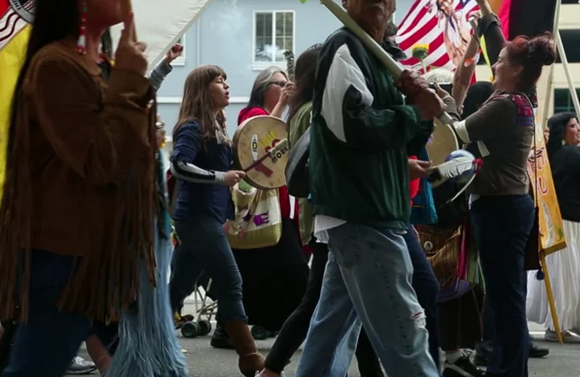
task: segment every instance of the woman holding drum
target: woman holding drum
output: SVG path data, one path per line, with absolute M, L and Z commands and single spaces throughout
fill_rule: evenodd
M 269 332 L 277 332 L 299 303 L 305 291 L 308 278 L 308 266 L 303 254 L 298 231 L 292 220 L 295 207 L 290 198 L 285 184 L 277 189 L 279 209 L 281 216 L 281 235 L 278 242 L 267 247 L 251 248 L 233 248 L 234 255 L 244 282 L 243 289 L 244 304 L 250 323 L 260 326 Z M 264 70 L 258 75 L 253 86 L 248 106 L 239 113 L 238 125 L 242 127 L 256 117 L 272 117 L 272 128 L 265 122 L 264 134 L 274 140 L 287 138 L 287 127 L 284 123 L 283 131 L 275 128 L 286 110 L 294 92 L 294 86 L 285 72 L 274 66 Z M 275 132 L 275 136 L 269 132 Z

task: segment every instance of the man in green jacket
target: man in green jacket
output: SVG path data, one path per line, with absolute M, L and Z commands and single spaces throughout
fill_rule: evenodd
M 439 377 L 439 373 L 428 351 L 428 334 L 425 328 L 425 316 L 411 284 L 413 271 L 408 251 L 403 237 L 410 214 L 409 173 L 408 157 L 424 146 L 433 128 L 432 119 L 443 112 L 445 106 L 418 74 L 407 72 L 396 82 L 392 76 L 352 32 L 341 28 L 327 39 L 319 56 L 313 102 L 313 114 L 310 155 L 311 186 L 315 217 L 315 235 L 319 242 L 329 243 L 330 252 L 319 303 L 314 314 L 296 376 L 301 377 L 321 376 L 342 377 L 346 375 L 362 323 L 388 375 L 392 377 L 407 376 Z M 342 0 L 349 15 L 380 44 L 388 21 L 394 10 L 394 0 Z

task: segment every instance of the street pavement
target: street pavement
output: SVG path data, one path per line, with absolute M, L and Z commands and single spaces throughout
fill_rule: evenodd
M 237 357 L 234 350 L 221 350 L 212 348 L 209 344 L 210 336 L 198 337 L 194 339 L 185 339 L 179 334 L 181 344 L 184 350 L 189 370 L 189 376 L 194 377 L 240 377 L 237 367 Z M 549 348 L 551 352 L 549 356 L 543 359 L 531 359 L 529 363 L 529 377 L 580 377 L 580 344 L 574 345 L 561 345 L 553 343 L 547 343 L 541 340 L 543 333 L 538 325 L 530 324 L 530 329 L 538 344 Z M 298 351 L 286 369 L 286 376 L 291 377 L 295 376 L 295 370 L 301 351 Z M 262 354 L 267 354 L 271 348 L 274 339 L 256 342 Z M 354 360 L 348 377 L 360 377 L 356 365 L 356 360 Z M 81 350 L 81 356 L 86 357 L 86 352 Z M 98 376 L 97 371 L 93 375 Z

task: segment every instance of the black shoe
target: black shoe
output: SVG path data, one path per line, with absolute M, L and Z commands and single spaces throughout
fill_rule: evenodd
M 214 333 L 211 338 L 210 345 L 215 348 L 222 349 L 234 349 L 234 347 L 224 327 L 223 327 L 218 323 L 216 326 Z
M 549 349 L 537 346 L 536 344 L 532 344 L 529 349 L 529 357 L 532 358 L 542 358 L 546 356 L 550 353 Z
M 491 361 L 491 357 L 488 356 L 479 352 L 477 352 L 474 358 L 474 364 L 478 366 L 487 367 Z
M 475 365 L 484 367 L 488 366 L 491 361 L 493 354 L 493 348 L 490 341 L 482 341 L 477 344 L 476 349 L 476 353 L 474 359 Z
M 471 362 L 469 354 L 465 354 L 453 364 L 446 362 L 445 367 L 443 371 L 443 377 L 485 377 L 485 372 L 477 367 Z

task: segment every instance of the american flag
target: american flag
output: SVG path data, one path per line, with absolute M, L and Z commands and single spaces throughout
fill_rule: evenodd
M 416 45 L 429 45 L 428 55 L 424 62 L 427 68 L 444 68 L 454 71 L 465 51 L 471 35 L 471 26 L 468 20 L 469 16 L 478 9 L 476 0 L 416 0 L 399 26 L 396 41 L 409 58 L 400 62 L 404 67 L 423 71 L 421 62 L 417 59 L 412 57 L 412 48 Z

